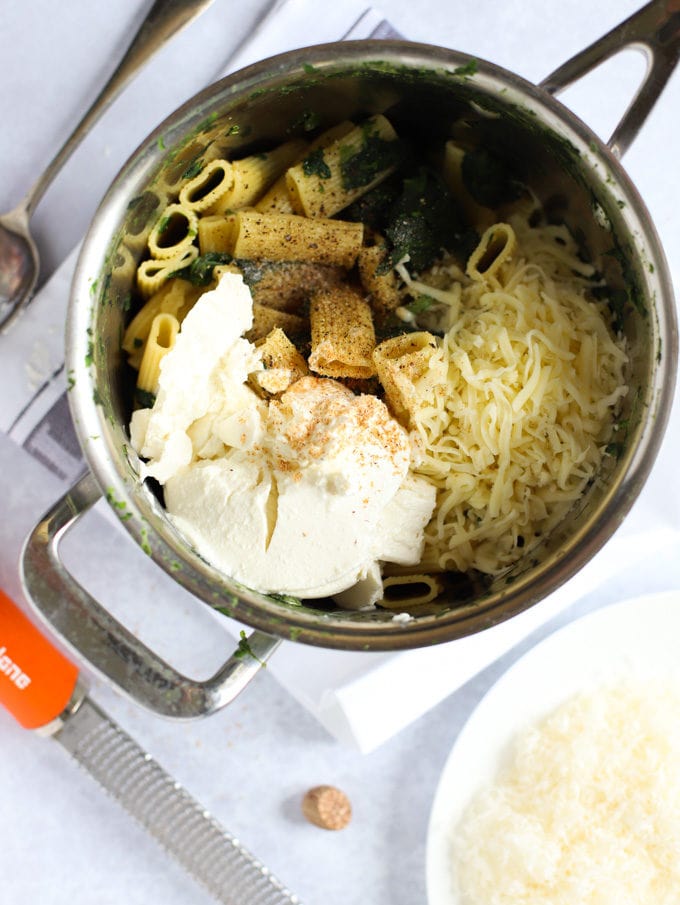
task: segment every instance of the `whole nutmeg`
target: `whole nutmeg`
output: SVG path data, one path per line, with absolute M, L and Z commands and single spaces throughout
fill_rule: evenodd
M 351 819 L 352 813 L 351 803 L 345 793 L 335 787 L 328 785 L 321 785 L 308 790 L 305 794 L 302 801 L 302 810 L 305 817 L 312 823 L 319 827 L 329 830 L 339 830 L 347 826 Z

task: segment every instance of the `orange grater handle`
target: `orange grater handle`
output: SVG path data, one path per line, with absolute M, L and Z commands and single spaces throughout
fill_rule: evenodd
M 78 669 L 56 648 L 0 589 L 0 701 L 24 728 L 34 729 L 47 725 L 64 711 L 72 697 L 78 677 Z

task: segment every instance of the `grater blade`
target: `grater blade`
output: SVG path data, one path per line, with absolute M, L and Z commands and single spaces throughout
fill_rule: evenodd
M 299 898 L 294 895 L 204 809 L 148 754 L 87 696 L 53 737 L 134 817 L 138 820 L 177 861 L 219 901 L 227 905 L 302 905 Z

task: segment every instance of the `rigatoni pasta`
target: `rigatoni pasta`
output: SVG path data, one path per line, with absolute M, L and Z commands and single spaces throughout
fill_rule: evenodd
M 189 209 L 201 214 L 212 214 L 216 206 L 221 200 L 232 188 L 235 179 L 231 162 L 224 159 L 217 158 L 206 164 L 198 175 L 189 180 L 181 189 L 179 195 L 179 202 L 185 209 Z
M 329 219 L 312 220 L 302 216 L 281 214 L 265 214 L 255 211 L 239 211 L 234 215 L 233 227 L 228 248 L 235 258 L 260 259 L 275 261 L 301 261 L 340 266 L 350 269 L 355 263 L 362 247 L 363 235 L 363 224 Z
M 286 213 L 291 214 L 296 212 L 292 204 L 287 182 L 287 172 L 284 172 L 274 183 L 268 191 L 253 205 L 256 210 L 265 213 Z M 354 129 L 354 123 L 345 120 L 325 131 L 320 135 L 305 148 L 305 154 L 294 163 L 299 163 L 309 154 L 330 144 L 334 141 L 346 135 Z
M 252 205 L 260 199 L 276 180 L 299 155 L 306 146 L 303 140 L 292 140 L 281 145 L 271 151 L 246 157 L 232 162 L 231 169 L 232 182 L 230 188 L 218 198 L 212 209 L 217 213 L 233 210 Z
M 289 335 L 300 335 L 308 332 L 308 323 L 307 319 L 291 313 L 256 303 L 253 303 L 253 323 L 245 337 L 252 342 L 256 342 L 270 334 L 274 329 L 279 328 Z
M 198 249 L 192 245 L 170 258 L 156 259 L 147 259 L 140 264 L 137 270 L 137 286 L 143 299 L 148 299 L 151 295 L 162 287 L 165 283 L 179 272 L 190 266 L 198 256 Z
M 198 226 L 198 241 L 201 255 L 205 255 L 209 253 L 228 253 L 233 250 L 237 213 L 230 214 L 217 214 L 201 217 Z
M 377 372 L 372 358 L 375 345 L 375 332 L 370 307 L 360 294 L 350 287 L 341 287 L 314 293 L 310 302 L 311 352 L 309 358 L 309 368 L 321 376 L 352 378 L 369 378 Z
M 423 402 L 431 398 L 436 387 L 446 387 L 447 369 L 437 338 L 431 333 L 422 331 L 409 333 L 386 340 L 379 344 L 372 353 L 376 371 L 391 409 L 397 416 L 410 426 L 418 410 Z
M 382 607 L 401 611 L 431 603 L 437 599 L 444 589 L 445 583 L 442 578 L 441 574 L 435 572 L 429 573 L 421 572 L 412 574 L 390 575 L 383 578 L 383 595 L 380 603 Z
M 382 151 L 393 142 L 396 149 L 397 134 L 388 119 L 381 115 L 376 115 L 324 147 L 317 147 L 300 163 L 287 170 L 286 181 L 293 210 L 307 217 L 332 217 L 386 178 L 393 172 L 397 164 L 393 154 L 386 154 L 383 166 L 380 155 L 371 153 L 371 143 L 378 143 Z M 351 163 L 362 161 L 362 154 L 371 162 L 352 169 Z
M 142 348 L 149 334 L 153 320 L 159 313 L 167 313 L 173 315 L 180 324 L 201 293 L 200 287 L 196 287 L 184 280 L 176 277 L 165 281 L 159 290 L 152 296 L 146 302 L 129 323 L 123 336 L 122 347 L 130 356 Z
M 176 203 L 166 207 L 150 233 L 148 240 L 148 247 L 152 256 L 157 259 L 173 259 L 192 247 L 197 234 L 198 224 L 198 219 L 195 212 L 181 204 Z
M 264 340 L 257 344 L 264 370 L 255 372 L 250 378 L 260 389 L 271 395 L 278 395 L 282 393 L 297 380 L 309 373 L 306 360 L 281 328 L 275 328 L 268 334 Z
M 474 224 L 477 229 L 483 231 L 493 224 L 496 219 L 496 215 L 491 209 L 476 202 L 466 188 L 462 170 L 463 161 L 466 154 L 466 149 L 454 139 L 446 142 L 444 147 L 443 176 L 452 193 L 458 198 L 470 222 Z
M 286 182 L 285 174 L 280 177 L 262 197 L 253 205 L 254 209 L 262 213 L 294 214 L 295 212 L 292 205 Z
M 491 287 L 500 288 L 503 284 L 501 277 L 502 269 L 505 264 L 509 264 L 516 246 L 516 236 L 511 226 L 505 223 L 497 223 L 487 229 L 482 236 L 478 245 L 469 258 L 466 269 L 467 275 L 473 280 L 482 282 Z
M 393 268 L 385 266 L 388 261 L 388 254 L 386 246 L 382 244 L 373 244 L 362 247 L 357 260 L 358 272 L 361 284 L 369 299 L 372 307 L 379 316 L 384 316 L 397 309 L 403 303 L 403 294 L 399 288 L 397 275 Z
M 138 374 L 137 385 L 138 389 L 147 393 L 155 394 L 157 390 L 161 364 L 163 358 L 174 346 L 179 329 L 179 321 L 173 315 L 166 313 L 161 313 L 155 316 L 151 324 L 149 334 L 145 343 Z
M 241 272 L 249 286 L 255 304 L 293 313 L 302 311 L 313 292 L 346 284 L 347 270 L 337 265 L 329 265 L 300 261 L 279 261 L 243 262 L 239 264 L 225 265 L 236 272 Z

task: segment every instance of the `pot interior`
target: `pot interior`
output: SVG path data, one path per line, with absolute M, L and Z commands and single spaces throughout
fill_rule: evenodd
M 642 203 L 621 168 L 600 141 L 555 101 L 511 74 L 452 52 L 400 42 L 359 42 L 294 52 L 246 69 L 203 92 L 160 126 L 124 167 L 101 206 L 86 241 L 75 280 L 68 334 L 68 365 L 77 378 L 71 397 L 77 429 L 90 465 L 124 525 L 142 547 L 198 597 L 249 625 L 284 637 L 330 647 L 385 649 L 423 645 L 463 636 L 502 621 L 544 598 L 586 563 L 616 529 L 640 490 L 658 448 L 668 410 L 676 358 L 673 301 L 664 259 Z M 139 482 L 137 455 L 131 450 L 127 427 L 133 406 L 134 375 L 121 354 L 121 338 L 126 324 L 139 305 L 134 276 L 157 216 L 174 199 L 191 169 L 206 156 L 235 158 L 267 150 L 294 136 L 309 137 L 339 121 L 384 112 L 398 131 L 435 147 L 462 130 L 500 157 L 539 196 L 553 221 L 566 223 L 607 283 L 616 302 L 616 321 L 627 338 L 629 387 L 619 419 L 625 427 L 597 477 L 558 528 L 510 570 L 492 579 L 451 573 L 445 577 L 445 589 L 435 602 L 410 610 L 411 621 L 394 622 L 394 610 L 344 611 L 327 601 L 296 602 L 252 592 L 212 569 L 182 540 L 166 516 L 156 488 Z

